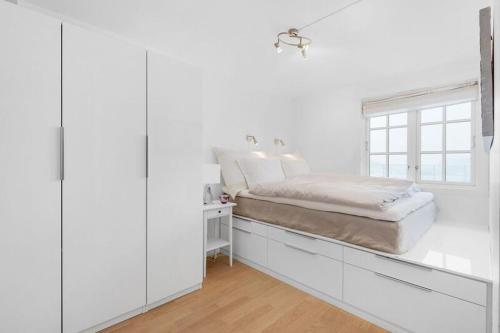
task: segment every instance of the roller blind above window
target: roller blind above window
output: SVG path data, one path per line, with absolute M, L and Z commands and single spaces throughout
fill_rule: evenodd
M 458 84 L 415 90 L 388 96 L 366 99 L 362 101 L 362 111 L 364 116 L 368 117 L 393 113 L 399 113 L 419 109 L 437 107 L 446 104 L 461 104 L 459 103 L 474 101 L 478 99 L 478 80 L 471 80 Z

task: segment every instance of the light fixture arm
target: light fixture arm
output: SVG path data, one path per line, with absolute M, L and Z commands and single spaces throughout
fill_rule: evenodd
M 299 47 L 299 45 L 309 45 L 313 42 L 310 38 L 303 36 L 298 35 L 299 31 L 299 30 L 294 28 L 290 28 L 287 32 L 282 32 L 277 35 L 278 41 L 277 43 L 282 43 L 286 45 L 297 47 Z M 297 39 L 300 41 L 298 42 L 291 42 L 289 39 L 288 41 L 283 38 L 281 38 L 285 36 L 291 39 Z

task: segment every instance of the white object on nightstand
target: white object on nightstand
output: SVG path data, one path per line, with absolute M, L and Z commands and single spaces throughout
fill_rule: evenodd
M 203 198 L 205 204 L 209 204 L 213 203 L 213 195 L 211 185 L 218 184 L 220 183 L 220 176 L 221 170 L 220 165 L 216 164 L 203 164 L 203 174 L 204 194 Z
M 209 204 L 203 205 L 203 228 L 204 232 L 203 243 L 203 268 L 204 278 L 206 275 L 206 256 L 207 252 L 217 250 L 225 247 L 229 247 L 229 263 L 232 267 L 232 209 L 237 204 L 233 203 L 222 204 L 218 202 L 213 204 Z M 220 218 L 228 216 L 228 239 L 223 239 L 219 232 L 218 238 L 208 238 L 207 232 L 208 226 L 208 221 L 218 219 L 221 227 L 225 224 L 220 223 Z

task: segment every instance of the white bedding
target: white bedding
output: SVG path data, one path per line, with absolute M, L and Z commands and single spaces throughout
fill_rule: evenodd
M 433 201 L 434 195 L 428 192 L 418 192 L 409 197 L 402 198 L 394 204 L 386 209 L 382 210 L 377 210 L 362 208 L 339 204 L 334 204 L 328 203 L 278 197 L 261 196 L 249 193 L 249 189 L 239 192 L 239 196 L 272 202 L 297 206 L 305 208 L 332 212 L 336 212 L 359 216 L 367 217 L 380 220 L 384 220 L 394 222 L 400 221 L 413 212 Z
M 419 191 L 419 190 L 412 181 L 358 176 L 351 176 L 339 175 L 328 173 L 319 173 L 300 176 L 276 182 L 263 182 L 250 186 L 250 193 L 256 195 L 264 197 L 273 197 L 302 200 L 321 203 L 348 206 L 379 211 L 383 211 L 394 205 L 404 198 L 410 197 Z

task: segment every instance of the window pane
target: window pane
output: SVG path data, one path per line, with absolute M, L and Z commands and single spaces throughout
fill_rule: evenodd
M 407 178 L 407 155 L 389 155 L 389 177 L 392 178 L 400 178 L 404 179 Z
M 441 107 L 437 108 L 435 108 L 423 110 L 420 111 L 421 119 L 421 123 L 438 122 L 442 121 L 442 116 L 443 116 Z
M 375 153 L 381 153 L 386 152 L 386 131 L 387 130 L 384 129 L 380 130 L 371 130 L 370 133 L 370 152 Z
M 400 128 L 390 129 L 389 132 L 389 152 L 406 152 L 407 150 L 407 129 L 406 127 L 404 128 Z
M 386 177 L 386 155 L 371 155 L 370 158 L 370 176 L 377 177 Z
M 446 159 L 446 180 L 452 182 L 462 182 L 467 183 L 471 181 L 471 154 L 467 153 L 462 154 L 447 154 Z
M 370 120 L 370 128 L 385 127 L 386 127 L 387 123 L 387 116 L 381 116 L 377 117 L 371 117 Z
M 421 151 L 442 151 L 442 124 L 437 124 L 435 125 L 426 125 L 421 127 Z
M 421 180 L 428 181 L 442 181 L 442 154 L 421 154 L 420 172 L 420 176 Z
M 460 122 L 458 123 L 448 123 L 446 126 L 446 150 L 470 150 L 471 146 L 471 122 Z
M 397 113 L 399 114 L 394 114 L 389 116 L 389 126 L 403 126 L 407 124 L 407 113 Z
M 464 104 L 459 104 L 446 107 L 446 117 L 448 121 L 452 120 L 471 119 L 471 103 L 462 103 Z

